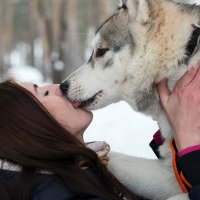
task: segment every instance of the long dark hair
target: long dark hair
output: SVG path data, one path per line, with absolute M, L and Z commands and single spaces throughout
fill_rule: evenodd
M 95 196 L 113 200 L 122 199 L 125 197 L 128 199 L 137 199 L 108 171 L 105 166 L 101 164 L 95 152 L 87 148 L 61 126 L 31 93 L 13 81 L 7 81 L 0 84 L 0 159 L 6 160 L 12 163 L 22 166 L 21 181 L 17 194 L 14 195 L 19 200 L 27 200 L 30 198 L 31 188 L 38 170 L 46 170 L 53 173 L 70 189 L 82 197 L 88 196 Z M 92 173 L 87 170 L 83 170 L 79 163 L 82 163 L 91 169 Z M 2 181 L 1 180 L 0 191 L 4 191 L 5 198 L 7 194 L 3 187 Z

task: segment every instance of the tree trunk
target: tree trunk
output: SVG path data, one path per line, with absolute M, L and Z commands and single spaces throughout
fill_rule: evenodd
M 45 15 L 44 2 L 45 4 L 46 0 L 41 1 L 35 0 L 31 0 L 33 10 L 35 14 L 37 22 L 39 29 L 40 36 L 42 41 L 43 49 L 44 62 L 43 71 L 44 79 L 46 80 L 51 77 L 52 77 L 51 57 L 51 50 L 50 43 L 48 39 L 49 34 L 50 32 L 48 31 L 49 29 Z
M 6 58 L 6 60 L 4 60 L 4 64 L 8 65 L 5 67 L 10 67 L 10 54 L 12 50 L 13 38 L 13 16 L 14 4 L 13 0 L 7 0 L 4 8 L 6 12 L 4 14 L 3 21 L 2 38 L 2 44 L 3 54 Z
M 98 0 L 99 6 L 99 20 L 100 24 L 104 22 L 108 16 L 109 14 L 109 3 L 111 3 L 107 0 L 100 0 L 99 2 Z
M 63 1 L 61 0 L 57 0 L 53 2 L 53 25 L 52 29 L 53 33 L 53 48 L 52 50 L 54 55 L 52 59 L 53 71 L 52 77 L 54 83 L 58 83 L 62 81 L 63 77 L 62 77 L 64 73 L 64 69 L 61 67 L 59 70 L 58 65 L 60 66 L 63 61 L 63 56 L 62 39 L 62 35 L 64 31 L 62 24 L 62 11 Z
M 81 62 L 82 63 L 80 55 L 79 39 L 77 25 L 77 0 L 64 0 L 66 1 L 67 11 L 66 19 L 67 25 L 67 36 L 66 36 L 68 44 L 67 55 L 67 62 L 66 60 L 67 66 L 66 73 L 68 74 L 70 73 L 80 66 Z
M 34 31 L 35 33 L 34 29 L 33 24 L 34 26 L 34 21 L 33 17 L 34 19 L 33 15 L 34 17 L 33 11 L 33 7 L 32 2 L 34 1 L 30 0 L 29 3 L 28 10 L 29 8 L 29 14 L 28 18 L 29 16 L 28 31 L 28 40 L 30 47 L 30 53 L 28 57 L 29 58 L 28 61 L 29 62 L 31 66 L 35 67 L 35 61 L 34 46 Z
M 3 18 L 4 20 L 3 15 L 3 0 L 0 0 L 0 6 L 1 4 L 0 9 L 0 37 L 1 35 L 0 40 L 0 79 L 4 78 L 3 77 L 4 72 L 4 68 L 3 53 L 4 53 L 3 50 Z
M 54 48 L 58 48 L 60 46 L 61 34 L 61 20 L 62 12 L 61 14 L 62 8 L 62 0 L 57 0 L 53 2 L 53 44 Z

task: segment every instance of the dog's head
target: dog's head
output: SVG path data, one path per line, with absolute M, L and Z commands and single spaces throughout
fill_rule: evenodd
M 146 111 L 150 105 L 154 105 L 157 98 L 154 85 L 158 81 L 164 78 L 178 66 L 178 61 L 183 57 L 184 53 L 182 39 L 180 43 L 173 45 L 174 41 L 171 39 L 177 40 L 175 33 L 179 27 L 173 27 L 173 31 L 171 30 L 162 29 L 167 23 L 165 17 L 165 10 L 163 9 L 160 16 L 160 5 L 157 5 L 157 1 L 141 0 L 120 0 L 120 5 L 116 12 L 104 23 L 100 27 L 97 31 L 92 44 L 93 52 L 88 62 L 83 65 L 66 79 L 61 85 L 62 90 L 70 101 L 74 102 L 74 106 L 80 106 L 89 109 L 97 109 L 118 101 L 123 100 L 127 101 L 134 109 L 141 111 Z M 180 37 L 186 37 L 185 42 L 187 42 L 188 33 Z M 171 70 L 168 69 L 169 61 L 170 60 Z M 173 22 L 173 16 L 170 20 Z

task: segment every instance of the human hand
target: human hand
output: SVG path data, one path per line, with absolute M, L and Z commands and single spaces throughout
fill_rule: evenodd
M 109 160 L 108 156 L 109 150 L 110 152 L 110 148 L 109 144 L 108 144 L 104 141 L 96 141 L 92 142 L 86 143 L 86 146 L 94 151 L 95 151 L 99 158 L 102 164 L 107 165 Z
M 191 146 L 200 145 L 200 61 L 199 64 L 184 74 L 182 78 L 180 79 L 172 92 L 169 91 L 166 81 L 161 82 L 157 85 L 157 89 L 159 94 L 161 103 L 170 123 L 174 133 L 174 137 L 176 144 L 177 148 L 179 151 Z

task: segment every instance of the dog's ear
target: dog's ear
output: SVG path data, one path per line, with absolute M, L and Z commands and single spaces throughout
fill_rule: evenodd
M 139 23 L 144 24 L 148 23 L 148 22 L 150 18 L 150 10 L 149 1 L 147 0 L 119 0 L 119 6 L 122 7 L 126 7 L 128 11 L 130 19 L 133 20 L 137 20 Z
M 119 8 L 123 6 L 124 5 L 126 5 L 127 0 L 118 0 L 118 6 Z

